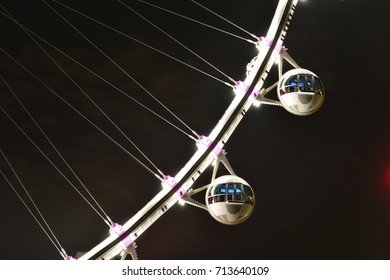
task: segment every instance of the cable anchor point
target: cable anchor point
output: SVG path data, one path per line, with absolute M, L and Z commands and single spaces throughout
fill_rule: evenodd
M 263 46 L 271 47 L 273 40 L 271 40 L 263 36 L 262 36 L 258 38 L 257 47 L 259 49 Z M 282 41 L 279 41 L 274 48 L 274 50 L 278 53 L 280 53 L 282 51 L 283 47 Z

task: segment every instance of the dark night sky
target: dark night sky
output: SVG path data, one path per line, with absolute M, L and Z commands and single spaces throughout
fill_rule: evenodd
M 285 42 L 291 56 L 302 66 L 318 74 L 326 87 L 326 98 L 322 108 L 309 117 L 297 117 L 278 107 L 261 106 L 250 110 L 225 147 L 230 161 L 237 174 L 249 182 L 256 192 L 256 208 L 250 220 L 238 226 L 225 226 L 214 221 L 205 211 L 189 206 L 176 205 L 137 240 L 139 258 L 144 259 L 390 259 L 390 126 L 386 55 L 388 6 L 387 1 L 338 0 L 309 0 L 299 3 Z M 158 181 L 1 52 L 0 57 L 0 73 L 34 116 L 111 218 L 122 224 L 148 202 L 161 188 Z M 200 134 L 208 135 L 234 96 L 230 88 L 66 10 L 48 1 L 130 74 Z M 108 228 L 69 185 L 15 127 L 4 114 L 0 112 L 1 146 L 69 255 L 74 255 L 78 251 L 87 251 L 106 237 Z M 112 88 L 45 45 L 46 49 L 88 94 L 102 107 L 165 174 L 175 175 L 187 161 L 195 150 L 194 142 L 136 105 Z M 40 1 L 2 0 L 2 4 L 23 24 L 117 86 L 168 117 L 147 95 Z M 236 80 L 245 79 L 245 66 L 256 53 L 253 45 L 156 10 L 132 0 L 123 0 Z M 129 150 L 136 152 L 107 122 L 72 83 L 23 32 L 17 25 L 0 15 L 1 47 L 22 63 Z M 61 259 L 58 253 L 20 202 L 4 179 L 0 178 L 0 211 L 3 225 L 0 234 L 0 259 Z M 115 1 L 87 1 L 63 0 L 67 4 L 157 48 L 225 80 L 225 78 Z M 278 1 L 242 1 L 203 1 L 207 6 L 256 35 L 265 35 Z M 53 151 L 28 118 L 5 85 L 0 83 L 0 104 L 72 179 Z M 247 36 L 188 1 L 168 0 L 155 3 L 236 33 Z M 0 168 L 17 184 L 4 160 L 0 157 Z M 198 186 L 210 179 L 207 171 L 199 181 Z

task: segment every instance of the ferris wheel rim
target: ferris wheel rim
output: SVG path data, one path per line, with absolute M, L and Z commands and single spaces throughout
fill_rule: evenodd
M 283 6 L 283 13 L 277 21 L 279 21 L 278 26 L 274 33 L 273 38 L 266 38 L 269 43 L 267 52 L 246 92 L 241 98 L 240 102 L 236 106 L 233 112 L 215 137 L 211 138 L 209 144 L 198 159 L 192 165 L 186 173 L 177 182 L 174 178 L 167 176 L 166 180 L 171 180 L 170 189 L 164 192 L 162 191 L 154 197 L 156 198 L 159 194 L 163 195 L 160 200 L 164 202 L 160 204 L 156 203 L 149 208 L 143 215 L 146 219 L 155 213 L 180 191 L 180 196 L 184 195 L 182 188 L 199 170 L 200 166 L 206 162 L 210 156 L 216 151 L 221 151 L 220 145 L 224 146 L 226 143 L 223 139 L 232 124 L 241 113 L 243 108 L 253 95 L 253 92 L 262 76 L 266 71 L 266 69 L 274 53 L 275 49 L 280 48 L 280 40 L 284 40 L 283 35 L 283 31 L 287 31 L 285 26 L 291 18 L 298 0 L 280 0 L 278 4 L 278 8 Z M 90 252 L 80 258 L 91 259 L 99 259 L 111 248 L 118 246 L 122 243 L 126 243 L 131 234 L 144 222 L 139 218 L 120 234 L 121 235 L 101 243 L 96 248 L 101 245 L 103 247 L 92 253 Z M 130 239 L 130 244 L 135 241 Z M 189 164 L 192 158 L 186 163 Z M 275 21 L 275 16 L 271 24 Z M 229 106 L 232 106 L 233 101 Z M 216 128 L 214 126 L 213 132 Z

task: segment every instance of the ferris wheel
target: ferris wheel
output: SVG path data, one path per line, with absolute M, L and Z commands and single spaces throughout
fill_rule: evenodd
M 283 44 L 299 0 L 280 0 L 266 35 L 260 37 L 252 35 L 257 54 L 247 65 L 245 79 L 241 81 L 233 80 L 232 89 L 235 96 L 209 135 L 199 135 L 195 132 L 193 137 L 197 149 L 177 174 L 166 175 L 157 168 L 157 173 L 150 172 L 161 181 L 162 189 L 151 200 L 132 217 L 122 224 L 115 223 L 109 219 L 105 219 L 110 229 L 108 237 L 86 252 L 75 257 L 68 256 L 62 248 L 62 255 L 64 259 L 76 259 L 80 260 L 95 259 L 102 259 L 106 260 L 118 258 L 124 259 L 129 256 L 133 259 L 137 259 L 136 240 L 173 206 L 178 203 L 191 205 L 207 211 L 217 222 L 228 225 L 237 225 L 247 220 L 254 211 L 256 202 L 255 190 L 247 181 L 236 174 L 233 167 L 228 160 L 225 146 L 237 127 L 251 108 L 264 104 L 283 107 L 289 113 L 300 116 L 307 116 L 317 111 L 322 105 L 325 95 L 324 86 L 316 74 L 306 69 L 301 68 L 287 52 Z M 195 184 L 198 180 L 211 165 L 213 170 L 209 183 L 200 187 Z M 277 64 L 277 73 L 278 79 L 270 87 L 265 87 L 265 82 L 275 63 Z M 227 175 L 217 176 L 221 166 L 227 171 Z M 292 66 L 292 70 L 284 71 L 283 64 L 287 62 Z M 204 192 L 204 201 L 200 201 L 195 198 L 200 192 Z M 275 90 L 278 99 L 269 98 L 268 94 Z M 102 218 L 108 217 L 103 211 Z M 5 154 L 1 152 L 7 161 Z

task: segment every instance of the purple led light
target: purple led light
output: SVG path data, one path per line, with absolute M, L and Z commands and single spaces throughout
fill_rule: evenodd
M 206 147 L 210 147 L 211 146 L 213 142 L 206 136 L 203 135 L 199 137 L 199 142 L 206 146 Z M 217 156 L 219 155 L 223 148 L 224 147 L 220 144 L 216 145 L 212 152 Z
M 133 241 L 130 236 L 130 235 L 128 236 L 122 240 L 122 244 L 126 247 L 130 246 L 133 242 Z
M 111 227 L 112 232 L 114 232 L 118 237 L 124 234 L 125 232 L 125 231 L 121 225 L 116 223 L 113 223 Z M 126 247 L 127 247 L 132 244 L 133 240 L 131 239 L 130 235 L 126 237 L 120 242 Z
M 65 260 L 76 260 L 71 256 L 66 256 Z
M 259 44 L 261 44 L 265 45 L 269 47 L 271 47 L 272 43 L 272 40 L 270 40 L 267 38 L 263 36 L 259 38 Z M 283 45 L 282 47 L 282 42 L 278 42 L 274 49 L 276 52 L 280 53 L 282 49 Z
M 236 81 L 235 93 L 242 93 L 242 94 L 246 93 L 249 88 L 249 85 L 242 81 L 238 81 L 237 83 Z
M 176 187 L 177 183 L 175 179 L 169 175 L 164 177 L 164 180 L 169 187 L 172 188 Z M 185 195 L 186 191 L 183 187 L 180 187 L 176 192 L 180 198 Z
M 176 179 L 168 175 L 166 176 L 164 176 L 164 180 L 167 185 L 172 188 L 174 188 L 177 184 L 176 180 L 174 180 Z
M 223 148 L 222 146 L 218 144 L 213 150 L 213 153 L 217 156 L 220 154 Z
M 201 135 L 199 138 L 199 142 L 206 146 L 206 147 L 210 147 L 212 143 L 212 142 L 207 136 Z
M 236 86 L 234 90 L 236 94 L 244 94 L 248 91 L 249 87 L 250 86 L 246 83 L 242 81 L 238 81 L 237 83 L 236 81 Z M 251 97 L 256 100 L 257 96 L 259 95 L 259 91 L 258 90 L 254 90 L 251 94 Z
M 116 234 L 118 236 L 120 236 L 125 232 L 122 226 L 116 223 L 113 223 L 111 226 L 111 228 L 112 232 Z
M 267 38 L 263 36 L 262 35 L 259 39 L 259 43 L 262 44 L 266 45 L 266 46 L 270 47 L 272 43 L 272 40 L 270 40 Z

